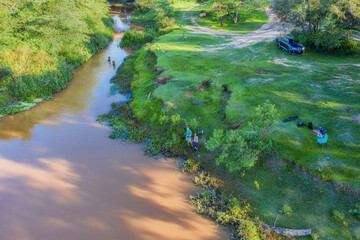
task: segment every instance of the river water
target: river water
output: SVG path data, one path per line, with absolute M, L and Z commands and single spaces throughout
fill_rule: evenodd
M 111 77 L 116 73 L 116 69 L 106 61 L 109 55 L 116 63 L 116 68 L 129 53 L 119 47 L 121 34 L 116 34 L 110 45 L 74 71 L 74 75 L 67 89 L 55 95 L 53 99 L 42 103 L 28 111 L 5 117 L 0 122 L 0 240 L 88 240 L 167 239 L 171 240 L 200 239 L 226 239 L 226 234 L 211 221 L 200 216 L 188 203 L 188 195 L 196 190 L 191 182 L 191 178 L 176 171 L 172 160 L 145 157 L 139 145 L 122 143 L 108 138 L 109 129 L 95 121 L 97 115 L 110 111 L 110 104 L 115 101 L 126 101 L 123 95 L 109 95 Z M 129 29 L 126 21 L 114 16 L 117 30 Z

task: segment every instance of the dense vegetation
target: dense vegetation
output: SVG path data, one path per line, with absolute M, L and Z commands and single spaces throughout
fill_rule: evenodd
M 108 3 L 104 0 L 86 0 L 82 1 L 70 0 L 66 1 L 54 0 L 5 0 L 0 3 L 0 66 L 2 74 L 0 74 L 0 116 L 26 109 L 45 98 L 51 98 L 52 94 L 60 91 L 65 88 L 72 75 L 73 69 L 88 59 L 100 49 L 106 46 L 112 37 L 112 18 L 108 14 Z
M 123 47 L 130 47 L 134 49 L 138 49 L 139 48 L 146 43 L 151 42 L 157 37 L 166 33 L 172 30 L 176 27 L 175 20 L 175 13 L 172 6 L 170 6 L 170 3 L 166 1 L 153 1 L 139 0 L 137 1 L 131 2 L 135 9 L 131 22 L 136 25 L 144 27 L 143 31 L 135 30 L 127 31 L 124 36 L 120 44 Z
M 352 34 L 351 30 L 357 29 L 360 25 L 360 0 L 326 0 L 322 1 L 316 0 L 276 0 L 275 5 L 278 16 L 283 20 L 294 24 L 297 28 L 293 31 L 293 35 L 308 46 L 321 50 L 331 52 L 354 53 L 359 52 L 359 44 L 355 41 L 349 38 Z
M 126 104 L 115 104 L 111 115 L 101 116 L 101 120 L 108 119 L 114 130 L 111 136 L 145 143 L 146 152 L 152 154 L 163 153 L 167 155 L 186 157 L 192 159 L 184 167 L 191 172 L 197 172 L 200 166 L 226 182 L 221 188 L 221 192 L 227 196 L 234 196 L 252 205 L 255 216 L 270 224 L 274 222 L 278 215 L 277 226 L 292 228 L 313 228 L 313 239 L 356 239 L 360 232 L 358 217 L 359 164 L 356 159 L 360 158 L 358 148 L 360 131 L 358 116 L 360 112 L 358 80 L 360 76 L 357 56 L 331 57 L 310 51 L 301 57 L 284 55 L 273 43 L 261 43 L 238 49 L 209 50 L 209 46 L 227 43 L 228 37 L 196 34 L 182 27 L 181 17 L 186 10 L 198 3 L 195 2 L 175 2 L 170 5 L 176 25 L 173 31 L 165 35 L 156 34 L 152 44 L 147 44 L 126 60 L 114 82 L 132 93 L 132 100 Z M 330 139 L 327 147 L 316 146 L 316 138 L 306 129 L 297 127 L 295 122 L 283 123 L 279 120 L 298 113 L 301 121 L 312 121 L 315 126 L 323 126 L 328 130 Z M 230 15 L 224 19 L 224 29 L 233 32 L 247 32 L 264 18 L 257 8 L 250 10 L 249 16 L 256 18 L 250 22 L 234 22 Z M 193 152 L 187 145 L 184 137 L 186 125 L 196 132 L 200 129 L 200 152 Z M 214 196 L 212 191 L 205 191 L 192 200 L 194 205 L 213 207 L 208 200 Z M 242 224 L 239 228 L 243 234 L 248 230 L 262 238 L 252 224 Z M 205 26 L 216 21 L 221 28 L 219 19 L 209 16 L 198 21 Z M 205 3 L 204 8 L 192 11 L 197 14 L 212 5 Z M 134 19 L 151 19 L 145 15 L 137 16 L 135 11 Z M 157 23 L 149 23 L 148 27 L 156 29 Z M 232 210 L 219 208 L 218 211 L 228 212 Z

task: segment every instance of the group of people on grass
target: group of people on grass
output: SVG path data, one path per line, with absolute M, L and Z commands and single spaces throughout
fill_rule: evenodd
M 187 128 L 185 136 L 186 134 L 186 140 L 188 144 L 189 147 L 191 145 L 197 152 L 198 150 L 198 145 L 199 141 L 198 137 L 196 133 L 194 134 L 194 138 L 192 141 L 192 132 L 188 126 Z

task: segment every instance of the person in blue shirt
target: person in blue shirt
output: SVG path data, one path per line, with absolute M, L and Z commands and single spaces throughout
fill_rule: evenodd
M 193 146 L 192 141 L 192 132 L 189 127 L 187 127 L 186 136 L 186 140 L 188 144 L 189 147 L 190 145 L 191 143 L 191 146 Z
M 326 144 L 328 140 L 328 136 L 326 132 L 322 132 L 320 131 L 317 135 L 317 142 L 320 144 Z

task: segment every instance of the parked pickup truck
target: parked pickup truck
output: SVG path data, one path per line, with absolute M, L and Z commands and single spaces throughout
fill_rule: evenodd
M 305 51 L 305 47 L 301 44 L 293 39 L 294 38 L 289 36 L 285 36 L 283 37 L 277 37 L 276 39 L 277 47 L 286 51 L 287 51 L 288 54 L 293 54 L 291 53 L 298 54 L 303 54 Z

